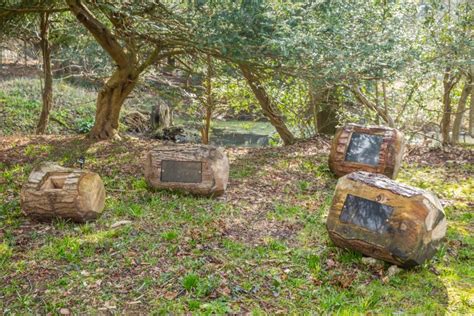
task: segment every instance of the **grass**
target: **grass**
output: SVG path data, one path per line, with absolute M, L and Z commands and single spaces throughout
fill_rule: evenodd
M 0 81 L 0 122 L 2 126 L 0 130 L 0 135 L 26 134 L 34 132 L 41 109 L 41 89 L 41 83 L 39 79 L 23 78 L 16 78 L 3 81 Z M 87 89 L 72 85 L 63 80 L 55 80 L 53 87 L 54 106 L 51 112 L 51 120 L 47 132 L 54 133 L 87 132 L 88 123 L 93 122 L 95 110 L 95 100 L 97 93 L 91 89 Z
M 0 162 L 0 266 L 0 310 L 8 314 L 58 314 L 63 307 L 76 314 L 116 313 L 199 314 L 249 313 L 254 315 L 271 314 L 355 313 L 374 314 L 472 314 L 474 306 L 473 176 L 471 167 L 404 165 L 399 181 L 432 190 L 443 200 L 449 223 L 446 241 L 435 257 L 424 265 L 387 278 L 388 264 L 367 265 L 359 253 L 336 248 L 326 234 L 325 221 L 336 181 L 326 166 L 327 150 L 318 143 L 309 142 L 286 148 L 228 150 L 231 166 L 231 179 L 226 201 L 207 199 L 169 191 L 153 191 L 148 189 L 142 175 L 141 156 L 158 143 L 128 139 L 118 142 L 89 143 L 77 136 L 40 138 L 28 137 L 7 138 L 0 152 L 5 159 Z M 43 160 L 59 161 L 68 166 L 76 165 L 77 156 L 86 153 L 86 167 L 101 174 L 107 189 L 106 206 L 102 217 L 95 222 L 80 225 L 58 220 L 48 223 L 32 222 L 22 215 L 19 203 L 19 192 L 34 164 Z M 113 224 L 124 219 L 131 223 L 112 228 Z

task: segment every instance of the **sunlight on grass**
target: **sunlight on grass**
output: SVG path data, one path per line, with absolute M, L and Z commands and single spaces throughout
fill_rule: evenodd
M 102 157 L 103 151 L 122 152 L 128 147 L 123 143 L 112 149 L 102 144 L 88 154 L 87 160 L 92 168 L 105 166 L 103 179 L 108 193 L 103 216 L 94 222 L 78 225 L 61 219 L 29 227 L 21 212 L 18 197 L 19 191 L 34 163 L 9 166 L 0 173 L 0 195 L 6 199 L 0 207 L 0 231 L 4 239 L 0 246 L 0 263 L 3 275 L 13 275 L 8 285 L 0 289 L 0 297 L 6 298 L 9 307 L 21 311 L 36 310 L 38 306 L 26 280 L 34 277 L 47 303 L 41 310 L 53 314 L 79 300 L 84 303 L 80 310 L 87 314 L 96 307 L 110 304 L 122 310 L 144 301 L 154 313 L 200 314 L 244 313 L 251 311 L 260 314 L 281 310 L 281 314 L 328 313 L 351 315 L 355 313 L 394 314 L 441 314 L 446 312 L 466 314 L 472 309 L 473 258 L 471 178 L 455 174 L 453 179 L 445 177 L 453 173 L 451 169 L 410 166 L 402 171 L 400 182 L 427 187 L 445 201 L 449 224 L 447 241 L 433 259 L 420 267 L 402 271 L 390 278 L 385 278 L 389 265 L 382 262 L 374 266 L 367 264 L 360 253 L 335 247 L 327 235 L 325 224 L 336 181 L 325 165 L 326 156 L 306 158 L 300 153 L 283 154 L 277 151 L 250 158 L 242 151 L 231 171 L 231 178 L 236 184 L 229 189 L 227 200 L 214 200 L 177 192 L 150 190 L 141 174 L 124 173 L 122 166 L 134 166 L 133 153 L 121 156 L 124 160 L 118 163 L 108 156 Z M 75 153 L 39 145 L 24 148 L 30 153 L 45 153 L 59 159 L 74 159 Z M 273 194 L 268 200 L 253 195 L 243 200 L 247 183 L 254 183 L 255 177 L 264 184 L 262 191 Z M 124 220 L 129 222 L 115 228 L 109 227 Z M 291 167 L 291 172 L 280 170 L 285 166 Z

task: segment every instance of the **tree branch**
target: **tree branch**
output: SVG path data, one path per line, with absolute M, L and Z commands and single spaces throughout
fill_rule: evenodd
M 359 87 L 350 86 L 346 86 L 354 95 L 357 100 L 369 108 L 375 111 L 390 127 L 394 127 L 395 125 L 390 115 L 382 109 L 372 102 L 361 92 Z
M 70 10 L 69 8 L 44 8 L 40 7 L 20 8 L 14 8 L 0 7 L 0 11 L 4 11 L 0 16 L 3 16 L 12 13 L 49 13 L 66 12 Z
M 80 0 L 66 0 L 71 11 L 76 17 L 89 31 L 101 46 L 117 64 L 119 68 L 125 68 L 130 67 L 129 63 L 129 59 L 123 48 L 115 37 L 105 25 L 100 22 Z

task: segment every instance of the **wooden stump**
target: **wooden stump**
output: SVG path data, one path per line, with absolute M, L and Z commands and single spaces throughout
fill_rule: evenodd
M 223 150 L 212 146 L 202 145 L 176 145 L 172 146 L 164 146 L 150 151 L 147 155 L 145 163 L 145 177 L 149 185 L 154 188 L 161 189 L 178 189 L 199 195 L 210 196 L 217 196 L 221 195 L 225 192 L 227 185 L 229 173 L 229 165 L 227 157 Z
M 403 155 L 404 147 L 404 137 L 402 133 L 395 129 L 382 126 L 365 126 L 354 124 L 347 124 L 336 132 L 335 136 L 332 143 L 329 159 L 329 168 L 339 177 L 355 171 L 364 171 L 383 174 L 393 179 L 397 177 Z
M 438 199 L 431 193 L 423 190 L 398 183 L 385 176 L 364 172 L 354 172 L 339 179 L 336 188 L 335 194 L 327 220 L 327 227 L 330 237 L 337 246 L 355 249 L 366 255 L 393 263 L 403 267 L 411 267 L 422 263 L 433 256 L 439 243 L 445 235 L 447 224 L 442 207 Z
M 95 173 L 85 170 L 66 168 L 59 166 L 49 162 L 46 162 L 35 168 L 22 188 L 20 196 L 22 210 L 28 215 L 39 220 L 49 220 L 53 218 L 61 218 L 68 219 L 78 222 L 84 222 L 96 219 L 100 216 L 104 208 L 105 200 L 105 189 L 100 176 Z

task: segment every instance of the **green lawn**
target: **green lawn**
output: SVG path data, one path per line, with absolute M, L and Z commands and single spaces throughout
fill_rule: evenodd
M 446 242 L 436 256 L 423 266 L 387 278 L 388 263 L 368 264 L 358 253 L 336 248 L 328 238 L 325 228 L 325 221 L 336 181 L 327 168 L 327 145 L 319 139 L 284 148 L 227 150 L 231 163 L 231 178 L 226 200 L 214 200 L 173 192 L 151 192 L 143 179 L 141 163 L 144 153 L 158 143 L 128 139 L 118 142 L 91 143 L 78 136 L 65 137 L 7 138 L 0 141 L 0 249 L 0 309 L 9 314 L 57 314 L 66 309 L 75 314 L 118 313 L 191 313 L 213 314 L 238 313 L 267 314 L 352 313 L 467 314 L 474 312 L 473 212 L 474 181 L 472 164 L 404 165 L 399 181 L 434 191 L 445 204 L 449 225 Z M 105 183 L 108 196 L 103 216 L 97 222 L 80 225 L 61 221 L 50 223 L 31 222 L 20 213 L 18 192 L 35 162 L 52 159 L 70 167 L 83 152 L 86 156 L 86 167 L 100 173 Z M 123 220 L 131 222 L 112 228 L 113 224 Z

